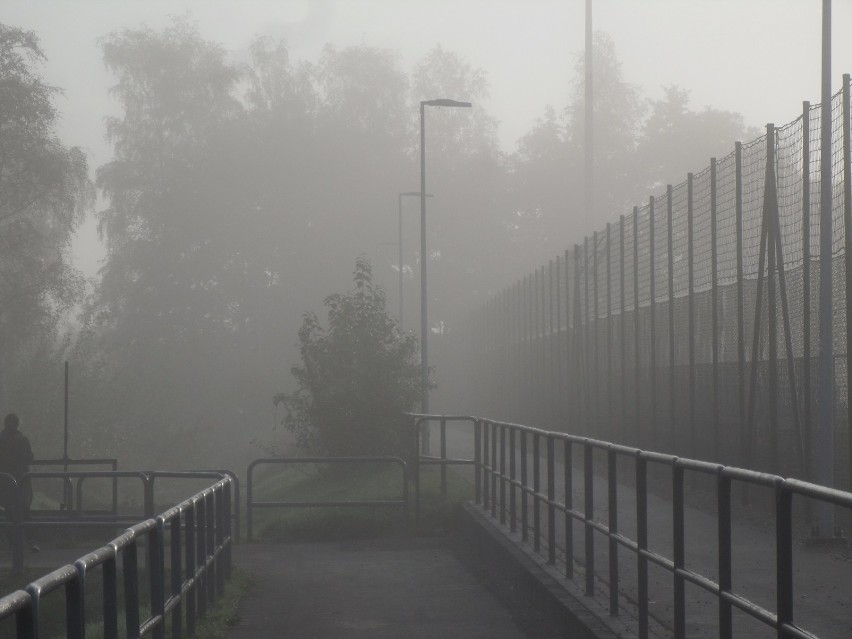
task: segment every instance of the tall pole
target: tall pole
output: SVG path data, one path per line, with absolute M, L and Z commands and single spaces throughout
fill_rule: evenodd
M 398 211 L 399 215 L 398 232 L 398 269 L 399 273 L 398 284 L 398 321 L 400 332 L 403 328 L 403 247 L 402 243 L 403 239 L 402 226 L 402 193 L 398 193 Z
M 426 198 L 420 197 L 421 213 L 420 252 L 421 300 L 421 413 L 429 414 L 428 356 L 427 294 L 427 263 L 426 240 Z M 425 135 L 425 124 L 424 120 L 425 108 L 425 102 L 420 102 L 420 193 L 426 193 Z
M 583 234 L 590 232 L 594 224 L 594 150 L 593 127 L 594 108 L 593 95 L 593 63 L 592 0 L 586 0 L 585 13 L 585 80 L 584 84 L 585 98 L 584 139 L 585 168 L 584 195 L 584 205 Z
M 815 466 L 817 474 L 817 483 L 827 486 L 833 486 L 834 480 L 833 427 L 834 391 L 833 327 L 832 322 L 833 310 L 832 287 L 832 218 L 831 141 L 832 137 L 831 102 L 831 0 L 822 0 L 822 67 L 821 90 L 820 223 L 820 311 L 819 316 L 820 330 L 819 357 L 817 462 Z M 817 516 L 820 536 L 826 537 L 834 534 L 834 513 L 833 506 L 820 504 Z
M 429 414 L 428 346 L 427 293 L 427 263 L 426 232 L 426 195 L 425 132 L 425 106 L 457 107 L 471 107 L 471 103 L 445 99 L 420 101 L 420 160 L 421 186 L 420 190 L 421 214 L 421 372 L 421 413 Z M 428 439 L 423 442 L 423 451 L 428 454 Z M 428 438 L 428 430 L 423 428 L 423 432 Z

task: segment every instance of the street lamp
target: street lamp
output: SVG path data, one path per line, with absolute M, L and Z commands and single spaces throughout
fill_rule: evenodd
M 420 197 L 421 207 L 421 387 L 422 396 L 421 403 L 421 413 L 428 414 L 429 410 L 428 359 L 427 287 L 427 261 L 426 238 L 426 197 Z M 426 106 L 450 107 L 463 107 L 468 108 L 472 106 L 470 102 L 462 102 L 450 99 L 435 99 L 420 101 L 420 135 L 421 193 L 427 193 L 426 184 L 425 139 L 425 120 L 424 115 Z M 428 439 L 425 440 L 424 452 L 428 453 Z M 424 433 L 428 438 L 428 434 L 424 428 Z
M 421 192 L 416 192 L 410 191 L 408 192 L 402 192 L 398 194 L 399 226 L 399 237 L 398 241 L 399 249 L 399 311 L 398 318 L 400 330 L 403 329 L 403 245 L 402 218 L 402 197 L 420 197 Z M 430 194 L 426 194 L 425 197 L 434 197 Z

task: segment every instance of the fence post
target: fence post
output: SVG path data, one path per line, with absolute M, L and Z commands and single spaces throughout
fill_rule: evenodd
M 602 426 L 603 421 L 601 417 L 602 410 L 601 401 L 599 330 L 599 312 L 598 303 L 599 299 L 598 278 L 598 232 L 594 231 L 592 237 L 592 264 L 593 286 L 592 323 L 589 328 L 593 331 L 592 345 L 593 353 L 593 377 L 594 389 L 592 394 L 593 410 L 593 428 L 592 432 L 595 437 L 601 438 Z
M 810 232 L 811 228 L 810 209 L 811 200 L 810 177 L 810 103 L 804 100 L 802 111 L 802 164 L 801 168 L 802 180 L 802 209 L 801 228 L 803 263 L 803 302 L 802 306 L 803 322 L 803 364 L 802 368 L 803 384 L 803 422 L 805 434 L 805 462 L 804 475 L 809 480 L 814 480 L 811 470 L 810 445 L 811 423 L 811 273 Z
M 620 231 L 619 235 L 620 241 L 619 251 L 620 291 L 620 333 L 621 381 L 621 422 L 618 431 L 622 441 L 626 440 L 627 420 L 627 375 L 626 352 L 626 317 L 625 294 L 625 249 L 624 245 L 625 223 L 625 215 L 620 215 Z
M 573 358 L 574 362 L 573 370 L 575 371 L 574 380 L 574 385 L 576 392 L 576 398 L 574 410 L 574 432 L 581 432 L 580 422 L 584 413 L 583 406 L 585 395 L 583 388 L 586 381 L 582 362 L 584 350 L 584 345 L 582 341 L 582 325 L 580 271 L 580 253 L 579 244 L 574 244 L 574 310 L 573 314 L 574 324 L 572 332 L 574 336 Z
M 695 300 L 694 277 L 694 173 L 687 173 L 687 210 L 688 244 L 688 347 L 689 373 L 689 421 L 690 425 L 689 442 L 689 456 L 698 457 L 696 413 L 696 393 L 695 330 Z
M 746 431 L 745 354 L 744 279 L 743 236 L 743 193 L 742 174 L 743 170 L 742 151 L 742 143 L 738 141 L 735 146 L 735 204 L 737 279 L 737 332 L 738 383 L 739 435 L 739 459 L 742 466 L 746 467 L 747 461 L 746 454 L 747 448 L 744 436 Z
M 607 370 L 607 397 L 605 401 L 607 409 L 607 433 L 610 440 L 612 440 L 614 435 L 614 417 L 613 404 L 614 398 L 613 385 L 612 337 L 613 339 L 612 323 L 613 319 L 612 314 L 612 289 L 611 256 L 611 224 L 607 221 L 606 232 L 606 251 L 605 255 L 607 263 L 606 270 L 606 275 L 607 279 L 606 290 L 607 299 L 606 308 L 607 317 L 606 322 L 606 330 L 607 360 L 606 364 Z
M 563 404 L 563 398 L 565 397 L 563 377 L 563 359 L 562 355 L 563 351 L 562 343 L 567 335 L 567 329 L 563 334 L 562 327 L 562 297 L 561 284 L 562 276 L 561 255 L 557 254 L 556 259 L 556 269 L 555 273 L 556 281 L 555 285 L 556 295 L 555 305 L 556 309 L 556 348 L 552 350 L 555 352 L 556 374 L 557 374 L 556 381 L 555 405 L 557 414 L 557 430 L 563 430 L 565 427 L 565 408 Z
M 633 341 L 635 356 L 635 414 L 636 432 L 633 439 L 635 443 L 641 443 L 641 373 L 640 364 L 641 358 L 639 292 L 638 230 L 639 225 L 638 206 L 633 206 L 633 266 L 634 288 L 634 336 Z
M 846 304 L 846 319 L 847 400 L 847 485 L 852 489 L 852 403 L 849 391 L 852 386 L 852 367 L 848 366 L 849 352 L 849 344 L 852 344 L 852 327 L 849 320 L 852 315 L 852 261 L 852 215 L 852 135 L 850 127 L 852 91 L 850 89 L 850 74 L 844 74 L 842 82 L 842 113 L 843 117 L 842 134 L 843 174 L 843 206 L 845 237 L 845 256 L 846 278 L 845 282 Z
M 548 368 L 551 370 L 547 377 L 547 388 L 549 389 L 547 405 L 550 407 L 550 426 L 547 430 L 552 430 L 555 428 L 554 423 L 556 419 L 556 399 L 558 396 L 558 387 L 556 383 L 556 366 L 557 354 L 556 350 L 553 346 L 553 342 L 556 338 L 556 333 L 553 329 L 553 303 L 556 296 L 553 287 L 553 260 L 548 260 L 547 265 L 547 317 L 550 328 L 547 341 L 548 347 Z
M 673 185 L 667 185 L 667 244 L 668 248 L 667 255 L 669 322 L 669 375 L 670 397 L 670 438 L 669 447 L 677 446 L 676 427 L 676 402 L 675 345 L 674 277 L 673 272 L 674 265 L 673 256 Z
M 655 196 L 649 196 L 649 246 L 650 250 L 649 271 L 649 302 L 650 324 L 650 358 L 649 362 L 650 374 L 650 445 L 652 449 L 657 450 L 656 397 L 656 299 L 655 274 Z
M 769 349 L 769 413 L 771 472 L 778 473 L 779 467 L 778 387 L 777 328 L 776 277 L 777 265 L 775 240 L 777 236 L 775 227 L 777 216 L 771 209 L 771 205 L 767 196 L 770 189 L 774 189 L 775 135 L 774 125 L 770 123 L 766 127 L 766 177 L 764 187 L 764 217 L 763 224 L 767 226 L 767 283 L 768 305 L 767 310 Z
M 583 434 L 587 435 L 591 432 L 593 419 L 592 416 L 592 395 L 596 389 L 595 381 L 590 379 L 592 375 L 589 364 L 590 357 L 588 356 L 589 350 L 593 349 L 590 338 L 591 323 L 590 310 L 589 285 L 589 240 L 588 236 L 584 238 L 584 248 L 583 255 L 584 267 L 585 319 L 583 335 L 583 348 L 586 355 L 583 362 L 584 366 L 583 374 L 588 382 L 588 390 L 584 394 L 585 402 L 585 420 Z
M 718 251 L 717 218 L 717 170 L 716 157 L 710 159 L 710 172 L 711 190 L 710 194 L 711 232 L 711 324 L 712 358 L 713 446 L 715 460 L 719 460 L 720 448 L 719 431 L 720 427 L 719 418 L 719 352 L 718 301 Z

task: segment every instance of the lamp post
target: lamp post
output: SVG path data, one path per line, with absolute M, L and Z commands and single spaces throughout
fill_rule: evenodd
M 428 359 L 427 285 L 426 215 L 426 198 L 421 196 L 421 340 L 421 387 L 422 396 L 421 403 L 421 413 L 427 414 L 429 410 Z M 448 107 L 461 107 L 468 108 L 472 106 L 470 102 L 462 102 L 450 99 L 435 99 L 420 101 L 420 158 L 421 178 L 420 193 L 426 193 L 425 134 L 425 120 L 424 115 L 426 106 Z M 428 455 L 428 429 L 422 429 L 426 439 L 421 444 L 424 452 Z
M 402 216 L 402 197 L 421 197 L 421 192 L 408 191 L 410 192 L 402 192 L 398 194 L 398 201 L 399 221 L 398 230 L 399 236 L 398 240 L 399 250 L 398 261 L 399 267 L 399 281 L 398 285 L 399 291 L 399 309 L 398 318 L 400 330 L 403 328 L 403 314 L 404 310 L 403 299 L 403 245 Z M 425 197 L 434 197 L 430 194 L 426 194 Z

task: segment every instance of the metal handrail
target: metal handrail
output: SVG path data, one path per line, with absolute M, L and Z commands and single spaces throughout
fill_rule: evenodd
M 735 608 L 786 637 L 814 637 L 793 622 L 793 496 L 806 497 L 852 510 L 852 493 L 761 472 L 646 451 L 599 440 L 472 416 L 411 415 L 417 428 L 425 420 L 466 420 L 475 424 L 476 490 L 475 501 L 494 519 L 515 533 L 519 525 L 522 542 L 532 544 L 534 552 L 540 553 L 545 542 L 548 563 L 556 566 L 556 518 L 565 518 L 563 574 L 571 580 L 574 576 L 574 535 L 571 520 L 580 523 L 584 534 L 580 563 L 585 565 L 585 595 L 596 597 L 595 582 L 599 577 L 609 580 L 609 613 L 619 615 L 619 546 L 635 554 L 638 578 L 638 625 L 640 638 L 649 636 L 649 564 L 653 564 L 671 573 L 674 581 L 674 636 L 686 636 L 686 582 L 697 586 L 718 599 L 720 637 L 732 637 L 732 610 Z M 735 590 L 732 581 L 732 482 L 767 488 L 773 490 L 776 549 L 776 611 L 770 611 Z M 710 476 L 716 479 L 718 535 L 718 578 L 714 579 L 685 568 L 685 477 L 687 472 Z M 671 470 L 673 550 L 671 558 L 651 549 L 648 520 L 648 465 L 660 465 Z M 619 490 L 633 489 L 637 511 L 636 540 L 626 537 L 618 526 L 618 506 Z M 597 521 L 594 511 L 596 475 L 593 454 L 596 450 L 606 455 L 605 476 L 607 522 Z M 574 449 L 581 451 L 584 490 L 582 510 L 574 506 Z M 607 575 L 598 575 L 595 564 L 595 533 L 607 537 Z M 635 460 L 635 485 L 628 487 L 618 482 L 617 470 L 619 458 Z M 556 498 L 557 475 L 562 474 L 564 498 Z M 562 446 L 561 469 L 557 463 L 556 446 Z
M 390 507 L 403 509 L 404 522 L 408 523 L 409 501 L 409 476 L 407 463 L 401 458 L 389 456 L 367 456 L 365 457 L 314 457 L 268 458 L 254 460 L 248 466 L 246 476 L 246 513 L 247 541 L 253 541 L 253 516 L 255 508 L 351 507 Z M 329 464 L 387 463 L 398 465 L 402 472 L 401 498 L 397 500 L 366 500 L 294 501 L 254 501 L 254 470 L 258 465 L 316 464 L 316 463 Z
M 149 632 L 156 639 L 166 637 L 166 623 L 170 616 L 172 637 L 181 638 L 185 621 L 187 635 L 194 636 L 196 623 L 221 592 L 231 569 L 231 479 L 226 477 L 158 516 L 136 524 L 104 546 L 36 580 L 26 587 L 0 598 L 0 621 L 15 615 L 18 638 L 39 637 L 41 624 L 40 610 L 43 599 L 54 591 L 64 589 L 66 605 L 66 638 L 75 639 L 85 637 L 86 617 L 85 585 L 87 574 L 98 567 L 102 570 L 104 614 L 101 624 L 105 636 L 118 636 L 118 602 L 123 600 L 125 607 L 125 629 L 128 637 L 139 637 Z M 149 578 L 151 612 L 149 618 L 141 619 L 139 586 L 141 582 L 138 558 L 140 543 L 147 549 L 146 562 Z M 165 587 L 165 541 L 169 539 L 171 575 L 170 588 Z M 123 573 L 121 585 L 118 580 L 119 562 Z

